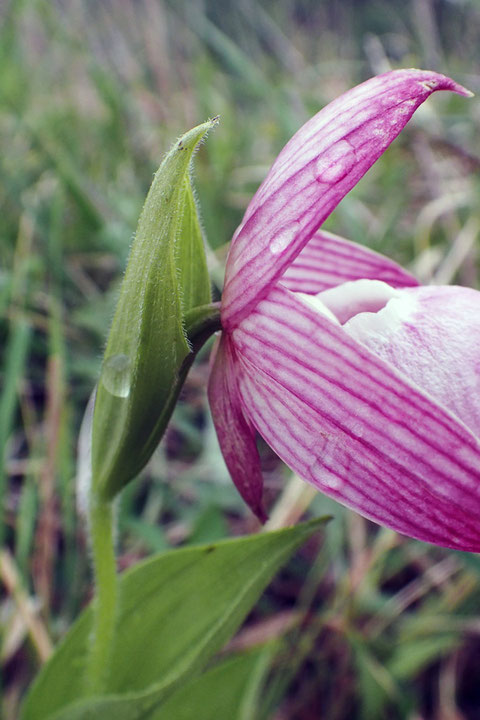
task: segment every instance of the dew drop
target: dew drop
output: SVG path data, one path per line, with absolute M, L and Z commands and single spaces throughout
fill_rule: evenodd
M 269 246 L 270 252 L 275 255 L 282 253 L 295 239 L 298 232 L 298 223 L 294 223 L 281 229 L 274 237 Z
M 325 467 L 320 467 L 316 466 L 316 471 L 314 476 L 316 481 L 322 485 L 327 489 L 338 490 L 342 487 L 343 483 L 342 479 L 338 475 L 334 474 L 331 470 Z
M 128 356 L 124 354 L 113 354 L 104 361 L 101 379 L 106 389 L 113 395 L 117 397 L 124 398 L 128 397 L 130 392 L 131 376 L 130 360 Z
M 315 484 L 322 486 L 326 491 L 330 490 L 337 491 L 341 489 L 344 483 L 343 478 L 333 471 L 330 466 L 335 464 L 335 460 L 338 442 L 334 440 L 325 444 L 310 467 L 310 473 Z
M 354 150 L 350 144 L 344 140 L 339 140 L 318 158 L 315 169 L 315 174 L 317 181 L 324 183 L 331 184 L 337 183 L 341 180 L 348 174 L 355 164 L 356 160 Z

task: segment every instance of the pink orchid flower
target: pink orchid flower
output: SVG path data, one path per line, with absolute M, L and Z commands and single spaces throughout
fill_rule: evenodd
M 420 287 L 412 276 L 389 259 L 318 229 L 328 215 L 395 139 L 419 105 L 437 90 L 448 90 L 467 96 L 471 93 L 441 74 L 416 70 L 398 70 L 375 77 L 339 97 L 306 123 L 283 149 L 250 204 L 232 242 L 228 258 L 221 313 L 223 331 L 216 352 L 209 385 L 209 399 L 222 452 L 238 490 L 259 518 L 266 518 L 262 503 L 262 476 L 256 442 L 257 431 L 291 469 L 321 491 L 371 519 L 407 535 L 447 547 L 480 551 L 480 292 L 462 287 Z

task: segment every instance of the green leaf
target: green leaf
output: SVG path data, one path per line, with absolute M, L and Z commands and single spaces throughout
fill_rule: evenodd
M 155 708 L 143 710 L 138 700 L 133 707 L 129 702 L 125 704 L 121 702 L 111 705 L 107 699 L 103 698 L 88 700 L 76 706 L 71 706 L 66 710 L 55 716 L 52 720 L 92 720 L 99 717 L 103 720 L 133 720 L 138 717 L 147 720 L 211 720 L 213 718 L 229 718 L 229 720 L 252 720 L 254 716 L 251 711 L 250 696 L 255 695 L 264 676 L 266 668 L 265 657 L 265 650 L 257 650 L 232 658 L 220 663 L 200 676 L 185 680 L 181 687 Z M 245 707 L 250 714 L 245 716 Z
M 367 719 L 380 717 L 385 704 L 390 701 L 398 706 L 403 701 L 400 690 L 390 673 L 372 653 L 362 637 L 356 637 L 352 634 L 348 634 L 353 649 L 357 668 L 358 693 L 361 700 L 361 717 Z
M 418 675 L 424 668 L 448 654 L 460 643 L 460 638 L 452 633 L 433 637 L 423 638 L 415 638 L 409 643 L 399 644 L 394 653 L 387 666 L 390 673 L 397 681 L 406 681 L 418 676 Z
M 163 703 L 159 709 L 155 710 L 148 716 L 148 720 L 194 720 L 212 720 L 212 718 L 227 718 L 231 720 L 246 720 L 244 708 L 251 709 L 250 700 L 252 693 L 255 697 L 259 684 L 263 680 L 267 666 L 265 662 L 266 649 L 249 652 L 225 661 L 198 677 L 187 682 Z M 267 663 L 271 656 L 267 649 Z M 254 715 L 248 714 L 249 720 L 253 720 Z
M 199 226 L 189 179 L 190 161 L 196 146 L 216 121 L 212 120 L 186 133 L 169 152 L 156 174 L 142 210 L 108 340 L 96 397 L 92 438 L 92 467 L 93 489 L 104 501 L 113 498 L 145 465 L 157 445 L 169 419 L 173 404 L 171 399 L 177 397 L 184 374 L 179 378 L 184 361 L 192 353 L 183 325 L 182 293 L 188 303 L 211 299 Z M 178 262 L 185 263 L 185 268 L 179 268 Z
M 14 427 L 14 415 L 16 408 L 18 383 L 28 361 L 28 353 L 32 334 L 30 324 L 22 318 L 12 322 L 5 355 L 5 364 L 3 378 L 3 385 L 0 395 L 0 497 L 6 497 L 7 476 L 5 452 L 8 438 Z M 0 511 L 0 545 L 4 543 L 6 510 L 1 506 Z
M 171 551 L 143 562 L 121 576 L 119 614 L 106 697 L 78 701 L 86 696 L 85 674 L 92 621 L 91 608 L 84 611 L 49 662 L 43 668 L 27 697 L 23 709 L 22 720 L 105 718 L 112 716 L 115 720 L 143 718 L 185 680 L 200 670 L 234 633 L 276 572 L 300 545 L 326 522 L 320 519 L 278 532 L 261 534 L 211 545 Z

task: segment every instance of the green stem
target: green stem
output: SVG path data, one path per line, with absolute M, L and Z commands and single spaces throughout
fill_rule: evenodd
M 216 302 L 201 306 L 198 306 L 187 311 L 184 318 L 185 330 L 188 338 L 192 345 L 192 350 L 197 351 L 201 347 L 212 334 L 222 329 L 220 315 L 220 302 Z
M 116 562 L 114 548 L 114 512 L 112 503 L 98 500 L 93 497 L 91 501 L 90 514 L 90 529 L 96 590 L 94 602 L 94 621 L 92 643 L 90 650 L 89 661 L 87 672 L 88 691 L 93 695 L 102 693 L 106 689 L 111 653 L 116 621 L 117 589 L 117 583 Z

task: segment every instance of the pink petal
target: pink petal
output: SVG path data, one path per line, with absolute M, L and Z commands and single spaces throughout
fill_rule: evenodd
M 237 373 L 238 387 L 253 424 L 283 460 L 301 476 L 324 492 L 372 519 L 416 538 L 453 548 L 478 551 L 480 545 L 480 441 L 453 414 L 432 399 L 391 366 L 355 341 L 339 326 L 280 286 L 273 289 L 257 308 L 232 334 L 237 354 Z
M 282 284 L 292 291 L 315 294 L 348 281 L 363 279 L 374 279 L 383 281 L 393 287 L 406 287 L 418 285 L 417 280 L 409 273 L 390 259 L 367 248 L 320 229 L 311 239 L 281 277 Z
M 374 353 L 394 366 L 458 416 L 480 438 L 480 292 L 466 287 L 441 287 L 429 286 L 399 291 L 378 313 L 360 313 L 351 318 L 345 325 L 345 330 Z
M 263 480 L 258 452 L 255 440 L 255 430 L 244 416 L 235 378 L 232 369 L 234 358 L 234 352 L 229 338 L 223 334 L 215 351 L 215 357 L 209 380 L 208 395 L 213 419 L 221 450 L 231 476 L 241 496 L 261 521 L 266 521 L 266 515 L 262 502 Z
M 276 159 L 266 179 L 254 197 L 233 239 L 228 259 L 222 306 L 222 320 L 225 327 L 231 329 L 241 321 L 268 292 L 269 287 L 279 278 L 343 197 L 358 181 L 398 135 L 419 105 L 435 90 L 450 90 L 468 96 L 468 91 L 444 76 L 432 72 L 416 70 L 398 70 L 373 78 L 351 90 L 328 105 L 298 131 Z

